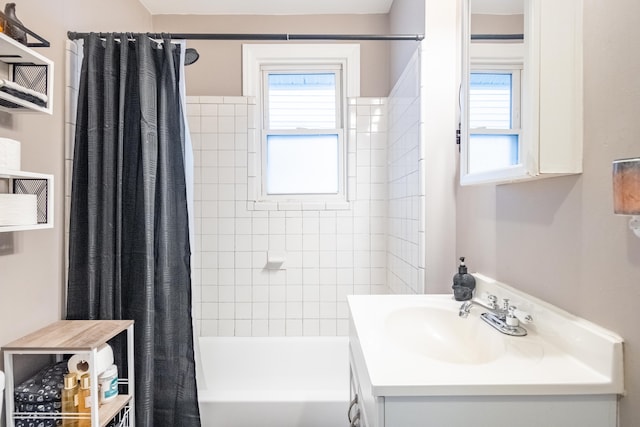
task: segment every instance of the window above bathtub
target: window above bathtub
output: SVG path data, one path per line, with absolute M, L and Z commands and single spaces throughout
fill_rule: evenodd
M 256 99 L 255 132 L 249 134 L 248 200 L 250 208 L 264 210 L 309 209 L 320 210 L 349 209 L 347 186 L 347 134 L 345 130 L 347 98 L 359 96 L 359 45 L 351 44 L 269 45 L 243 45 L 243 95 Z

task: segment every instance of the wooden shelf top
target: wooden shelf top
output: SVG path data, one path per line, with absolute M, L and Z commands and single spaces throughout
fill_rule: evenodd
M 90 351 L 96 349 L 115 336 L 124 331 L 133 324 L 133 320 L 62 320 L 53 323 L 43 328 L 14 341 L 2 347 L 2 351 L 19 352 L 42 352 L 46 351 L 57 352 L 65 352 Z

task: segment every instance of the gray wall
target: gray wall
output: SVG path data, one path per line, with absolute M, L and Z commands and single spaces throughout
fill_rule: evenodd
M 458 195 L 458 252 L 467 255 L 470 268 L 506 282 L 618 333 L 625 339 L 625 376 L 627 395 L 621 399 L 621 426 L 630 427 L 637 425 L 640 418 L 640 366 L 636 362 L 640 356 L 640 312 L 637 307 L 640 294 L 640 240 L 627 229 L 628 218 L 613 215 L 612 205 L 611 160 L 640 155 L 639 130 L 640 99 L 637 75 L 640 70 L 640 27 L 636 24 L 640 12 L 640 3 L 633 0 L 622 0 L 613 7 L 606 2 L 586 0 L 584 15 L 584 173 L 580 175 L 512 185 L 460 188 Z
M 324 34 L 386 34 L 388 30 L 388 16 L 381 14 L 361 15 L 330 15 L 308 16 L 283 15 L 279 16 L 253 16 L 245 15 L 229 16 L 207 15 L 158 15 L 153 17 L 154 31 L 177 32 L 210 33 Z M 218 96 L 242 96 L 242 77 L 241 44 L 246 43 L 260 43 L 255 41 L 189 41 L 187 46 L 196 48 L 200 54 L 199 60 L 186 69 L 187 94 L 195 96 L 209 95 Z M 372 97 L 388 96 L 389 90 L 389 42 L 361 42 L 361 96 Z

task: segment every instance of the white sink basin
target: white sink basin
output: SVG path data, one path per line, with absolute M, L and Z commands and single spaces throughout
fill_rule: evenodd
M 455 310 L 434 306 L 410 306 L 391 311 L 386 315 L 385 324 L 385 332 L 389 340 L 409 351 L 426 357 L 444 362 L 456 364 L 483 364 L 494 360 L 504 354 L 506 349 L 504 341 L 498 332 L 490 328 L 476 317 L 461 318 Z
M 525 325 L 529 335 L 522 337 L 507 336 L 494 329 L 481 320 L 480 315 L 485 310 L 475 305 L 467 318 L 460 318 L 458 313 L 461 302 L 454 301 L 451 295 L 355 295 L 348 298 L 351 317 L 350 339 L 353 358 L 365 365 L 370 378 L 373 396 L 506 395 L 620 394 L 624 392 L 622 364 L 622 339 L 613 333 L 540 300 L 482 276 L 476 275 L 476 296 L 480 298 L 487 294 L 497 295 L 499 299 L 509 298 L 513 304 L 532 315 L 534 323 Z

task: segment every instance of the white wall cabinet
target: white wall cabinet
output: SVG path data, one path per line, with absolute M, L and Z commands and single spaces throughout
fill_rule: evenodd
M 5 400 L 6 404 L 6 426 L 14 427 L 14 420 L 28 418 L 37 419 L 66 418 L 59 413 L 16 413 L 14 402 L 14 357 L 21 355 L 36 354 L 53 354 L 61 358 L 63 354 L 87 353 L 90 367 L 90 380 L 91 408 L 100 408 L 90 412 L 91 427 L 104 427 L 116 419 L 118 427 L 135 427 L 134 396 L 134 333 L 132 320 L 61 320 L 10 343 L 2 347 L 6 380 Z M 119 366 L 119 384 L 126 385 L 127 393 L 121 393 L 109 402 L 99 405 L 98 374 L 95 369 L 98 348 L 121 333 L 126 333 L 127 351 L 127 366 L 125 371 Z
M 509 5 L 514 9 L 493 11 L 486 0 L 462 0 L 462 53 L 460 183 L 464 185 L 491 183 L 503 183 L 582 173 L 583 113 L 583 24 L 583 0 L 562 0 L 551 2 L 540 0 L 515 0 Z M 520 69 L 518 87 L 511 92 L 512 108 L 511 126 L 472 120 L 476 110 L 470 104 L 470 72 L 499 72 L 505 69 Z M 472 41 L 472 17 L 492 15 L 498 16 L 502 13 L 522 16 L 523 23 L 523 39 L 506 42 L 488 37 L 480 42 Z M 501 135 L 500 143 L 477 135 Z M 505 133 L 514 137 L 510 139 L 503 138 Z M 495 158 L 505 158 L 501 163 Z M 471 134 L 476 136 L 472 142 Z M 485 148 L 489 146 L 501 148 Z

